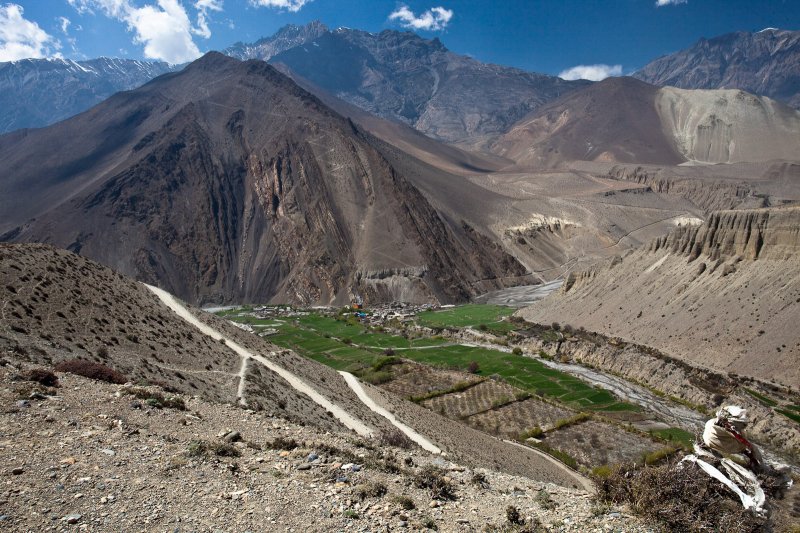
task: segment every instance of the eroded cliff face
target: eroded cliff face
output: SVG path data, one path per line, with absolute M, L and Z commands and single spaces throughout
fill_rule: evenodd
M 655 106 L 664 129 L 673 139 L 678 150 L 687 160 L 711 163 L 728 163 L 740 161 L 762 161 L 794 158 L 800 150 L 800 137 L 796 134 L 800 127 L 800 113 L 774 100 L 746 93 L 740 90 L 688 90 L 665 86 L 656 93 Z
M 685 226 L 624 257 L 617 257 L 591 270 L 570 275 L 559 292 L 520 312 L 527 320 L 544 323 L 558 321 L 656 348 L 688 363 L 725 373 L 730 372 L 777 382 L 795 388 L 800 387 L 800 331 L 796 326 L 800 311 L 800 208 L 772 208 L 766 209 L 714 212 L 703 226 Z
M 661 169 L 640 167 L 614 166 L 607 175 L 615 179 L 628 181 L 647 186 L 656 193 L 675 195 L 686 199 L 699 208 L 706 212 L 720 210 L 732 209 L 740 207 L 765 207 L 766 198 L 755 198 L 753 188 L 744 182 L 718 181 L 700 180 L 693 177 L 667 176 Z

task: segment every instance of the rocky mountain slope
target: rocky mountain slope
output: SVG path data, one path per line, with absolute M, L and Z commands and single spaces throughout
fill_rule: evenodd
M 584 81 L 566 81 L 556 77 L 532 73 L 508 67 L 481 63 L 471 58 L 450 52 L 438 39 L 426 40 L 413 33 L 386 30 L 376 34 L 344 28 L 322 32 L 320 23 L 313 23 L 303 28 L 287 28 L 272 37 L 250 45 L 238 45 L 227 50 L 228 54 L 241 59 L 253 57 L 287 65 L 291 70 L 325 90 L 371 113 L 407 124 L 434 138 L 470 146 L 483 143 L 486 138 L 503 132 L 521 117 L 546 102 L 588 83 Z M 304 42 L 298 46 L 275 53 L 288 42 Z
M 86 113 L 46 129 L 16 132 L 0 138 L 0 156 L 6 163 L 0 171 L 0 231 L 3 240 L 49 242 L 81 253 L 144 281 L 157 284 L 192 302 L 266 301 L 347 302 L 356 292 L 368 300 L 461 301 L 524 274 L 524 268 L 468 219 L 437 211 L 406 177 L 414 158 L 403 157 L 402 167 L 391 164 L 385 155 L 387 147 L 330 109 L 273 68 L 260 61 L 241 62 L 213 52 L 177 73 L 162 77 L 132 92 L 120 93 Z
M 679 359 L 725 373 L 733 373 L 773 381 L 796 389 L 800 384 L 800 371 L 797 365 L 800 343 L 796 322 L 800 312 L 800 264 L 798 260 L 800 207 L 715 212 L 702 226 L 682 226 L 640 250 L 591 270 L 569 276 L 560 291 L 522 311 L 522 316 L 533 321 L 557 321 L 653 347 Z
M 95 105 L 117 92 L 135 88 L 162 74 L 173 71 L 174 67 L 162 62 L 152 62 L 102 57 L 84 61 L 77 61 L 57 59 L 28 59 L 11 62 L 0 63 L 0 134 L 18 129 L 42 127 L 70 117 Z
M 726 163 L 780 159 L 796 160 L 800 151 L 800 112 L 772 100 L 735 90 L 705 91 L 655 87 L 634 78 L 611 78 L 572 93 L 535 111 L 517 124 L 492 145 L 492 151 L 519 164 L 537 166 L 559 166 L 565 162 L 578 160 L 604 162 L 643 163 L 673 165 L 685 162 Z
M 238 42 L 222 51 L 224 54 L 241 60 L 256 59 L 267 61 L 280 52 L 302 45 L 319 37 L 329 31 L 327 27 L 319 21 L 312 21 L 306 25 L 300 26 L 290 24 L 279 29 L 274 35 L 260 39 L 250 44 Z
M 702 38 L 690 48 L 656 59 L 632 75 L 651 84 L 689 89 L 739 89 L 785 102 L 796 108 L 800 108 L 800 32 L 769 28 L 755 33 L 745 32 L 736 32 L 709 39 Z

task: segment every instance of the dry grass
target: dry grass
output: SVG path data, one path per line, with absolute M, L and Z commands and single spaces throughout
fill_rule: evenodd
M 768 524 L 743 509 L 739 501 L 719 483 L 699 472 L 696 467 L 689 465 L 679 469 L 675 461 L 663 466 L 635 469 L 625 466 L 614 467 L 601 477 L 595 477 L 597 496 L 600 501 L 617 504 L 628 504 L 635 513 L 649 520 L 660 523 L 670 532 L 733 531 L 743 533 L 768 531 Z

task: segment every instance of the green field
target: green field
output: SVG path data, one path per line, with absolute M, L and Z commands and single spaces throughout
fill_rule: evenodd
M 461 327 L 478 327 L 483 325 L 492 330 L 508 331 L 514 328 L 513 324 L 502 319 L 513 314 L 514 310 L 508 307 L 493 305 L 469 304 L 441 310 L 433 311 L 426 311 L 418 314 L 416 319 L 418 324 L 432 328 Z
M 669 428 L 665 429 L 652 430 L 650 433 L 667 441 L 681 444 L 687 449 L 691 449 L 691 448 L 695 441 L 695 435 L 687 431 L 677 428 Z
M 269 337 L 270 341 L 280 346 L 292 349 L 301 354 L 338 370 L 347 370 L 363 376 L 367 373 L 374 373 L 386 357 L 385 352 L 391 347 L 397 356 L 428 365 L 465 370 L 473 362 L 477 363 L 479 376 L 497 375 L 512 385 L 533 394 L 556 399 L 575 408 L 599 411 L 637 411 L 637 405 L 619 401 L 609 392 L 592 386 L 573 376 L 550 368 L 538 360 L 491 349 L 453 344 L 443 338 L 408 338 L 369 329 L 354 320 L 312 314 L 292 319 L 268 319 L 263 321 L 280 332 Z M 470 305 L 431 314 L 451 325 L 481 323 L 504 316 L 511 310 L 494 306 L 474 306 Z M 228 312 L 228 318 L 258 326 L 261 320 Z

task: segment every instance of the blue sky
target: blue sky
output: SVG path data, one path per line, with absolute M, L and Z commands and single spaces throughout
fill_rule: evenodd
M 608 65 L 597 69 L 578 69 L 574 75 L 601 77 L 606 74 L 630 73 L 656 57 L 684 48 L 699 39 L 739 30 L 757 31 L 766 27 L 800 29 L 800 0 L 409 0 L 405 3 L 394 0 L 0 0 L 0 60 L 58 55 L 75 59 L 103 56 L 159 59 L 177 63 L 192 59 L 205 51 L 224 48 L 237 41 L 251 42 L 271 34 L 287 23 L 302 24 L 318 19 L 333 28 L 344 26 L 372 31 L 411 28 L 426 38 L 438 37 L 449 49 L 487 61 L 555 75 L 581 65 Z

